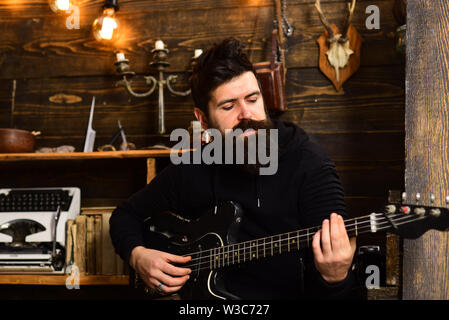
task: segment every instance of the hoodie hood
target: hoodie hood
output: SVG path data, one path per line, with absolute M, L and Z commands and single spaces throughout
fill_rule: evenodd
M 274 125 L 278 130 L 279 156 L 279 160 L 281 160 L 290 152 L 300 147 L 304 142 L 308 141 L 308 136 L 304 130 L 299 127 L 295 124 L 291 122 L 276 120 L 272 120 Z

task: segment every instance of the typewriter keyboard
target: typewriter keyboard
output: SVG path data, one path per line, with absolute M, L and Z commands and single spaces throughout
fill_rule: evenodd
M 15 190 L 13 189 L 7 194 L 0 193 L 0 212 L 35 212 L 56 211 L 58 206 L 60 206 L 62 211 L 68 211 L 72 198 L 69 194 L 69 190 L 55 189 L 39 189 Z

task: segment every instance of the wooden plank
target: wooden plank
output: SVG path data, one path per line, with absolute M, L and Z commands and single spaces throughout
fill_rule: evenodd
M 11 127 L 11 122 L 12 96 L 13 80 L 0 80 L 1 87 L 0 94 L 0 128 L 7 128 Z M 2 55 L 0 53 L 0 64 L 1 66 Z
M 182 10 L 184 11 L 193 10 L 208 10 L 218 8 L 236 8 L 259 7 L 273 6 L 273 0 L 250 0 L 246 1 L 238 0 L 216 0 L 212 2 L 208 0 L 192 0 L 188 2 L 181 0 L 161 0 L 153 2 L 150 6 L 147 0 L 120 0 L 119 5 L 119 13 L 124 12 L 152 12 Z M 0 6 L 0 15 L 5 17 L 12 16 L 20 16 L 30 18 L 39 18 L 49 16 L 54 16 L 54 13 L 49 9 L 47 0 L 33 0 L 27 1 L 3 0 Z M 78 0 L 78 5 L 82 14 L 98 14 L 101 10 L 103 2 L 98 0 Z M 311 0 L 286 0 L 288 8 L 298 5 L 309 5 Z M 342 0 L 322 0 L 323 7 L 343 2 Z M 365 7 L 370 0 L 357 0 L 361 7 Z
M 135 158 L 158 157 L 169 157 L 171 150 L 165 150 L 138 150 L 120 151 L 98 152 L 84 152 L 62 153 L 6 153 L 0 154 L 0 162 L 19 161 L 53 160 L 75 160 L 98 159 L 114 159 Z
M 449 53 L 449 44 L 446 39 L 449 28 L 449 2 L 443 1 L 407 0 L 407 54 L 406 83 L 406 106 L 405 119 L 406 133 L 405 142 L 406 150 L 405 191 L 409 194 L 421 193 L 420 203 L 431 206 L 430 195 L 435 194 L 434 206 L 446 206 L 444 200 L 449 189 L 449 155 L 448 151 L 449 137 L 449 79 L 448 75 Z M 449 300 L 449 236 L 447 232 L 430 231 L 415 240 L 404 240 L 403 277 L 403 299 L 438 299 Z
M 382 287 L 378 289 L 368 289 L 367 294 L 367 299 L 370 300 L 396 300 L 400 299 L 400 292 L 398 287 Z
M 23 285 L 51 285 L 56 286 L 63 285 L 65 286 L 66 282 L 65 282 L 68 275 L 0 275 L 0 284 Z M 129 285 L 129 276 L 125 275 L 115 276 L 89 275 L 80 276 L 80 286 L 87 285 Z
M 233 36 L 248 44 L 254 62 L 269 60 L 270 54 L 270 37 L 274 12 L 272 6 L 217 6 L 184 11 L 182 5 L 157 12 L 139 9 L 135 11 L 123 9 L 119 11 L 122 28 L 123 39 L 113 46 L 102 45 L 95 41 L 91 33 L 91 24 L 98 14 L 86 13 L 80 17 L 80 29 L 67 30 L 64 18 L 46 14 L 41 18 L 15 15 L 3 20 L 0 29 L 0 40 L 3 44 L 5 56 L 0 70 L 0 78 L 39 77 L 43 74 L 50 77 L 65 76 L 115 75 L 115 51 L 121 49 L 131 61 L 131 68 L 138 73 L 146 73 L 156 37 L 164 40 L 170 50 L 169 61 L 171 65 L 169 69 L 173 72 L 185 71 L 196 47 L 204 49 L 224 38 Z M 396 24 L 392 12 L 393 2 L 377 0 L 358 5 L 352 23 L 364 38 L 361 60 L 361 64 L 373 66 L 398 63 L 402 58 L 395 52 L 393 40 Z M 316 40 L 324 30 L 312 2 L 289 5 L 289 16 L 296 29 L 294 34 L 288 41 L 287 68 L 304 67 L 315 67 L 317 63 L 318 49 Z M 329 20 L 338 24 L 342 23 L 346 6 L 346 1 L 340 1 L 330 4 L 322 4 Z M 367 30 L 365 26 L 367 15 L 364 10 L 368 4 L 378 6 L 382 16 L 380 30 Z M 152 2 L 146 2 L 145 6 L 152 7 Z M 165 28 L 168 22 L 171 28 Z M 212 22 L 214 27 L 210 28 Z
M 187 2 L 183 0 L 159 0 L 149 5 L 147 0 L 120 0 L 119 5 L 119 13 L 126 12 L 140 12 L 138 11 L 151 12 L 181 10 L 192 10 L 220 8 L 237 8 L 248 7 L 273 6 L 272 0 L 252 0 L 248 1 L 234 0 L 217 0 L 212 2 L 208 0 L 194 0 Z M 51 17 L 55 15 L 50 9 L 47 0 L 16 1 L 14 0 L 3 0 L 0 6 L 0 15 L 7 17 L 20 16 L 30 18 L 40 18 L 49 16 Z M 78 4 L 81 14 L 99 14 L 104 3 L 98 0 L 78 0 Z M 341 0 L 328 0 L 324 2 L 341 2 Z M 299 0 L 298 3 L 303 3 L 308 0 Z
M 361 162 L 356 165 L 344 164 L 337 162 L 336 165 L 344 190 L 346 196 L 361 196 L 368 195 L 382 199 L 381 205 L 370 210 L 382 210 L 387 201 L 388 190 L 395 189 L 403 189 L 404 162 L 391 162 L 383 163 L 365 163 Z
M 362 133 L 349 133 L 309 134 L 310 139 L 324 148 L 335 162 L 344 161 L 389 161 L 393 160 L 398 161 L 402 161 L 404 154 L 403 148 L 404 133 Z
M 43 160 L 22 162 L 18 161 L 10 162 L 1 162 L 0 169 L 1 183 L 3 188 L 48 187 L 66 187 L 71 186 L 80 188 L 81 192 L 81 207 L 102 206 L 116 206 L 120 201 L 125 199 L 146 185 L 146 163 L 145 158 L 127 158 L 125 159 L 106 159 L 66 160 L 57 160 L 47 161 Z
M 122 88 L 114 88 L 116 77 L 76 77 L 74 78 L 61 78 L 18 80 L 17 87 L 15 121 L 17 128 L 42 131 L 41 136 L 37 137 L 37 147 L 54 147 L 65 144 L 73 145 L 78 150 L 82 150 L 92 96 L 96 96 L 96 105 L 93 126 L 97 133 L 96 146 L 107 144 L 117 129 L 117 120 L 121 120 L 128 139 L 140 148 L 150 145 L 157 127 L 157 95 L 144 99 L 130 98 Z M 343 92 L 336 92 L 329 81 L 316 68 L 290 69 L 287 80 L 287 94 L 289 110 L 276 118 L 291 121 L 300 125 L 308 132 L 315 134 L 336 134 L 388 132 L 396 134 L 404 131 L 404 94 L 402 65 L 397 66 L 363 67 L 348 82 L 343 88 Z M 175 97 L 167 93 L 165 97 L 166 101 L 166 125 L 168 133 L 175 128 L 187 128 L 194 119 L 191 98 Z M 78 98 L 73 100 L 55 99 L 62 96 Z M 144 87 L 137 85 L 138 90 Z M 169 140 L 166 134 L 165 141 Z

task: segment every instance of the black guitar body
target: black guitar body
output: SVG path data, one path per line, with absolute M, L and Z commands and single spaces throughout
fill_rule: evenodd
M 144 240 L 146 247 L 182 256 L 200 252 L 206 255 L 211 250 L 235 243 L 239 225 L 243 215 L 242 208 L 235 202 L 228 201 L 220 204 L 217 209 L 213 208 L 196 220 L 188 220 L 171 212 L 157 213 L 145 222 Z M 227 270 L 212 270 L 205 263 L 191 266 L 192 271 L 190 278 L 178 293 L 182 299 L 192 300 L 219 299 L 237 299 L 239 298 L 226 291 L 223 276 Z M 210 258 L 205 260 L 213 262 Z M 204 230 L 209 231 L 204 234 Z

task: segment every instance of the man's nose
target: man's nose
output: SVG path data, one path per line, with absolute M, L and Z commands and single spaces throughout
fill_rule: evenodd
M 240 120 L 245 119 L 251 119 L 252 114 L 251 113 L 250 109 L 247 103 L 246 102 L 242 102 L 238 104 L 240 105 L 239 106 L 240 110 L 238 119 Z

